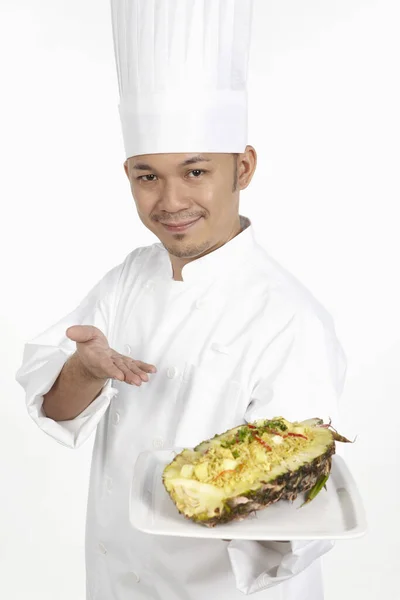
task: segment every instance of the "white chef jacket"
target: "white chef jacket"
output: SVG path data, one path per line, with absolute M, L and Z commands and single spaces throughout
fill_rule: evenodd
M 237 425 L 259 418 L 282 416 L 291 421 L 314 417 L 337 419 L 337 402 L 343 387 L 347 361 L 336 336 L 332 318 L 305 287 L 279 265 L 256 240 L 250 220 L 241 215 L 242 231 L 222 247 L 183 266 L 182 281 L 175 281 L 168 252 L 161 242 L 135 249 L 119 265 L 108 272 L 76 309 L 25 346 L 22 366 L 17 373 L 17 381 L 25 388 L 28 413 L 41 429 L 68 448 L 80 447 L 96 429 L 91 469 L 86 534 L 87 600 L 237 600 L 253 592 L 259 600 L 320 600 L 324 598 L 319 557 L 332 547 L 332 541 L 279 542 L 230 541 L 155 536 L 138 532 L 129 523 L 129 492 L 134 464 L 139 452 L 174 447 L 189 447 Z M 155 365 L 158 371 L 139 387 L 108 379 L 100 395 L 75 419 L 59 422 L 46 417 L 42 409 L 43 395 L 51 388 L 68 357 L 76 351 L 76 344 L 66 337 L 66 328 L 75 324 L 94 325 L 104 332 L 115 351 Z

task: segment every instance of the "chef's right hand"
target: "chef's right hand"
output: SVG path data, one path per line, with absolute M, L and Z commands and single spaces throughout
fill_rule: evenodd
M 149 380 L 147 373 L 155 373 L 157 370 L 155 366 L 123 355 L 110 348 L 106 337 L 99 329 L 93 326 L 85 325 L 76 325 L 68 328 L 66 332 L 67 337 L 76 343 L 76 351 L 79 358 L 85 371 L 95 379 L 106 379 L 111 378 L 126 382 L 126 383 L 139 386 L 145 381 Z

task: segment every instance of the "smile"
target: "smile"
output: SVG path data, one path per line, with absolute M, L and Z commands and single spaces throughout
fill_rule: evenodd
M 203 217 L 200 217 L 193 221 L 184 223 L 185 224 L 171 225 L 161 223 L 166 230 L 172 232 L 178 233 L 179 232 L 184 231 L 192 227 L 198 223 Z

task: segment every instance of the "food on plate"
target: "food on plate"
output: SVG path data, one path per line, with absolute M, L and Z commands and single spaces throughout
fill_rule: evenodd
M 324 424 L 320 418 L 299 422 L 289 422 L 281 416 L 268 420 L 258 420 L 249 424 L 238 426 L 201 443 L 193 449 L 184 449 L 163 470 L 163 484 L 180 513 L 195 522 L 210 527 L 244 519 L 251 514 L 280 500 L 293 500 L 301 493 L 308 492 L 305 503 L 310 502 L 325 485 L 330 473 L 332 456 L 335 452 L 335 441 L 350 442 L 334 429 L 331 424 Z

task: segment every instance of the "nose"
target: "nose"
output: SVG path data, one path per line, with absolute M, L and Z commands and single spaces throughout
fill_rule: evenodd
M 163 211 L 170 213 L 183 212 L 192 204 L 190 200 L 185 196 L 184 192 L 177 182 L 169 182 L 165 184 L 162 190 L 160 199 L 158 204 L 158 208 Z

